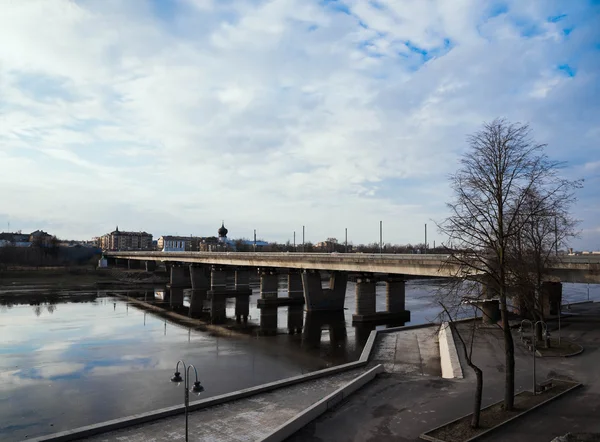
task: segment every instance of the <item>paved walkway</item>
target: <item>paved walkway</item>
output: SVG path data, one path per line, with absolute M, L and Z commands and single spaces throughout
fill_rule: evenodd
M 384 364 L 388 371 L 358 391 L 347 401 L 324 414 L 292 436 L 285 442 L 393 442 L 420 441 L 419 434 L 471 412 L 474 389 L 474 374 L 466 364 L 459 343 L 455 338 L 465 378 L 449 380 L 428 373 L 426 369 L 419 370 L 414 355 L 414 350 L 400 353 L 397 346 L 395 361 L 413 361 L 413 369 L 407 372 L 405 362 L 392 365 Z M 480 440 L 483 441 L 509 441 L 548 442 L 557 436 L 570 432 L 600 432 L 600 371 L 597 366 L 600 359 L 600 302 L 592 305 L 574 306 L 571 311 L 579 315 L 563 319 L 562 336 L 580 343 L 586 349 L 581 355 L 570 358 L 537 358 L 537 380 L 562 376 L 580 381 L 585 386 L 533 412 Z M 477 333 L 474 348 L 474 360 L 483 370 L 484 381 L 483 406 L 502 400 L 504 377 L 504 350 L 500 329 L 487 329 Z M 516 391 L 531 389 L 532 379 L 532 357 L 515 335 L 516 353 Z M 397 341 L 414 342 L 410 332 L 396 332 Z M 377 354 L 386 347 L 391 355 L 390 334 Z M 553 336 L 557 337 L 557 331 L 552 331 Z M 552 322 L 551 329 L 558 325 Z
M 196 411 L 189 414 L 189 441 L 256 441 L 260 440 L 291 418 L 366 371 L 366 367 L 345 372 L 328 377 L 305 382 L 265 393 Z M 181 415 L 92 437 L 84 440 L 91 441 L 149 442 L 184 440 L 185 417 Z

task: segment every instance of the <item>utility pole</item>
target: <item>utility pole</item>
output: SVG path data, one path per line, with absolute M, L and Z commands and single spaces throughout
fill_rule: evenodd
M 253 247 L 255 253 L 256 251 L 256 229 L 254 229 L 254 242 Z
M 425 240 L 424 251 L 426 255 L 427 253 L 427 225 L 425 222 Z
M 302 229 L 302 251 L 304 254 L 305 250 L 305 227 L 303 224 Z
M 296 233 L 294 230 L 293 235 L 293 250 L 296 251 Z
M 346 227 L 345 229 L 345 253 L 349 252 L 348 251 L 348 237 L 347 233 L 348 229 Z
M 380 253 L 381 255 L 383 250 L 382 235 L 382 221 L 380 221 Z

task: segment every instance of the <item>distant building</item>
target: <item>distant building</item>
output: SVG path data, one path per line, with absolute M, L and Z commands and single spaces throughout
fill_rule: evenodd
M 177 251 L 199 251 L 199 245 L 203 238 L 190 236 L 189 237 L 183 236 L 176 236 L 166 235 L 160 237 L 157 242 L 157 250 L 166 252 Z
M 138 250 L 142 251 L 149 250 L 153 250 L 153 244 L 152 235 L 146 232 L 135 232 L 119 231 L 118 225 L 114 231 L 104 235 L 101 240 L 101 249 L 107 251 L 133 251 Z
M 9 232 L 4 232 L 0 233 L 0 247 L 6 247 L 10 246 L 15 247 L 30 247 L 31 243 L 29 239 L 31 235 L 22 233 L 19 231 L 15 233 Z
M 42 246 L 46 247 L 51 245 L 53 238 L 53 236 L 44 231 L 40 230 L 36 230 L 29 235 L 29 242 L 33 245 L 38 246 Z

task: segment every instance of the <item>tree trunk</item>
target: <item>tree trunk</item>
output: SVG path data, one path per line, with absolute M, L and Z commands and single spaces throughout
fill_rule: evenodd
M 483 388 L 483 374 L 481 369 L 470 362 L 469 364 L 475 372 L 476 376 L 476 386 L 474 402 L 473 406 L 474 406 L 472 418 L 470 424 L 472 428 L 478 428 L 480 420 L 482 398 Z
M 512 410 L 514 406 L 514 374 L 515 369 L 514 360 L 514 343 L 508 320 L 508 314 L 506 304 L 506 298 L 503 303 L 501 302 L 502 327 L 505 346 L 505 380 L 504 403 L 504 409 L 508 411 Z

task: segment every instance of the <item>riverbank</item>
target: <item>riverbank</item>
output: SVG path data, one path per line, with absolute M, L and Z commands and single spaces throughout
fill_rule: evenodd
M 10 267 L 6 269 L 0 270 L 0 290 L 17 289 L 21 291 L 29 289 L 50 288 L 62 289 L 69 288 L 102 288 L 125 287 L 129 285 L 138 287 L 144 284 L 154 285 L 168 283 L 167 274 L 158 272 L 151 273 L 139 270 L 126 270 L 122 269 L 98 268 L 91 266 L 74 266 L 72 267 Z

